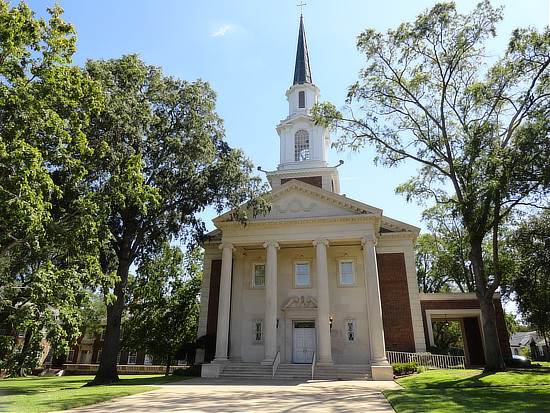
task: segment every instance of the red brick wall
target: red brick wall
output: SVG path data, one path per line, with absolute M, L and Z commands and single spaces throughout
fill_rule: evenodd
M 428 328 L 426 318 L 426 310 L 466 309 L 479 309 L 480 307 L 477 299 L 471 300 L 447 300 L 421 301 L 421 307 L 423 322 L 426 345 L 429 345 L 429 341 Z M 502 353 L 504 358 L 511 358 L 511 352 L 509 344 L 508 334 L 505 323 L 504 315 L 500 299 L 493 299 L 496 313 L 496 321 L 500 344 Z
M 320 176 L 311 176 L 313 177 L 309 177 L 289 178 L 285 178 L 281 179 L 281 185 L 291 180 L 291 179 L 295 179 L 300 181 L 317 187 L 322 188 L 322 177 Z
M 206 331 L 206 335 L 215 335 L 217 331 L 217 324 L 219 301 L 219 295 L 221 275 L 221 268 L 222 260 L 212 260 L 211 265 L 210 284 L 208 302 L 207 322 Z M 215 349 L 211 348 L 205 348 L 205 362 L 213 361 Z
M 377 254 L 381 301 L 384 331 L 386 350 L 393 351 L 415 352 L 415 346 L 411 312 L 404 253 L 391 253 L 389 254 Z

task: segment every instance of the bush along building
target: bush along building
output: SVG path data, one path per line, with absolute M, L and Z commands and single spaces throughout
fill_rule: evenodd
M 232 220 L 229 212 L 212 220 L 216 228 L 203 245 L 205 251 L 199 335 L 212 338 L 214 345 L 198 351 L 196 362 L 202 362 L 202 376 L 251 375 L 274 377 L 308 375 L 313 369 L 315 377 L 392 379 L 392 369 L 387 357 L 388 351 L 417 353 L 433 344 L 432 322 L 447 320 L 460 322 L 467 364 L 484 365 L 479 305 L 474 294 L 420 294 L 417 283 L 413 247 L 419 228 L 383 215 L 383 210 L 340 194 L 338 167 L 328 165 L 329 130 L 314 123 L 310 110 L 319 99 L 320 90 L 312 81 L 303 17 L 301 16 L 293 84 L 286 93 L 289 106 L 288 116 L 276 127 L 280 140 L 280 162 L 276 170 L 266 173 L 272 189 L 267 198 L 272 206 L 270 214 L 250 219 L 246 227 Z M 503 356 L 511 355 L 499 296 L 494 295 Z

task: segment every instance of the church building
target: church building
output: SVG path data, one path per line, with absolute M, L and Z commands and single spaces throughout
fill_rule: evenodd
M 386 351 L 425 352 L 428 345 L 433 345 L 432 322 L 445 320 L 460 321 L 468 364 L 484 364 L 479 305 L 474 294 L 419 294 L 413 245 L 421 229 L 383 215 L 383 210 L 340 194 L 338 167 L 327 164 L 327 153 L 330 143 L 329 130 L 313 121 L 310 110 L 319 100 L 320 90 L 312 81 L 303 17 L 301 16 L 293 84 L 286 93 L 289 106 L 288 116 L 276 127 L 280 140 L 280 162 L 276 171 L 266 172 L 272 189 L 267 198 L 273 207 L 268 215 L 251 218 L 246 226 L 232 220 L 229 212 L 213 219 L 216 229 L 203 244 L 205 250 L 199 336 L 215 338 L 215 347 L 198 350 L 196 362 L 202 363 L 202 376 L 217 377 L 231 371 L 256 371 L 275 376 L 278 370 L 293 365 L 311 367 L 323 377 L 332 378 L 345 377 L 345 371 L 358 373 L 361 377 L 379 380 L 392 380 L 392 369 Z M 510 352 L 499 297 L 495 297 L 503 351 Z

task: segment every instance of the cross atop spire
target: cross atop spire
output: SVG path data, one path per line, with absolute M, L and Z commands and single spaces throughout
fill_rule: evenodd
M 297 48 L 295 68 L 293 85 L 298 84 L 308 83 L 312 84 L 312 79 L 310 67 L 305 31 L 302 14 L 300 18 L 300 23 Z
M 301 4 L 296 5 L 301 8 L 301 17 L 303 14 L 303 6 L 307 5 L 305 2 L 304 4 L 302 0 L 300 3 Z

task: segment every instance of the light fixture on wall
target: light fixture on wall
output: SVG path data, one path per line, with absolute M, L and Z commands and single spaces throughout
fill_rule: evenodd
M 444 325 L 445 327 L 449 327 L 450 324 L 448 320 L 447 319 L 446 315 L 445 313 L 445 318 Z
M 333 322 L 333 316 L 329 316 L 329 320 L 330 330 L 332 330 Z

